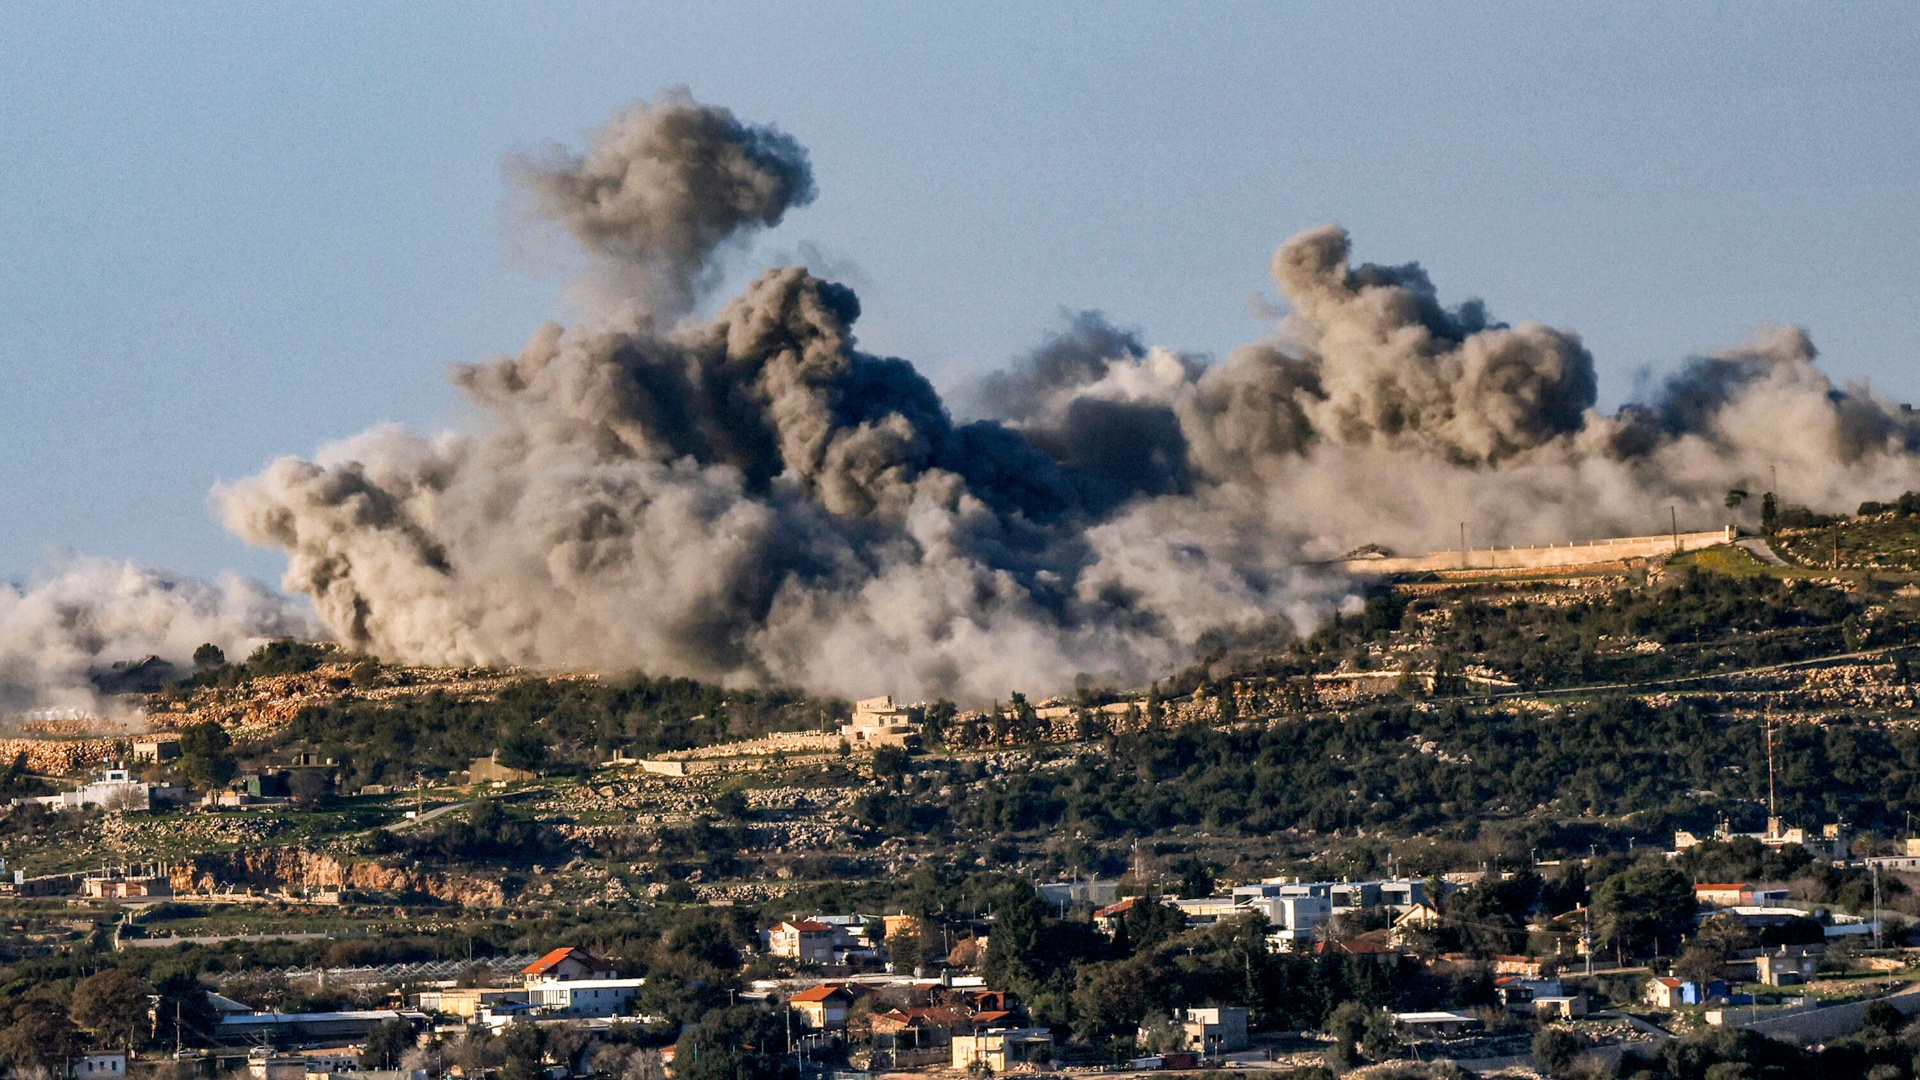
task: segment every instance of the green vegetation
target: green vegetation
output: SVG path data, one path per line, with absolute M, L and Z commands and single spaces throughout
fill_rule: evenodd
M 341 762 L 345 791 L 371 783 L 407 786 L 417 774 L 445 775 L 497 750 L 501 764 L 517 768 L 577 771 L 609 758 L 615 748 L 641 755 L 763 735 L 772 731 L 817 728 L 832 716 L 829 708 L 791 691 L 730 690 L 685 679 L 639 678 L 611 686 L 576 680 L 528 678 L 506 688 L 493 700 L 457 698 L 439 691 L 390 701 L 349 701 L 306 708 L 266 745 L 250 749 L 261 755 L 283 755 L 294 748 L 314 751 Z

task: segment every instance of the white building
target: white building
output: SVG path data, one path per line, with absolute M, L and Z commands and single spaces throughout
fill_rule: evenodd
M 1325 883 L 1299 884 L 1264 883 L 1235 888 L 1232 894 L 1234 913 L 1257 912 L 1265 918 L 1270 927 L 1269 942 L 1284 952 L 1302 947 L 1313 939 L 1317 928 L 1328 920 L 1334 911 L 1330 889 Z
M 76 1080 L 118 1080 L 126 1075 L 127 1055 L 121 1051 L 90 1051 L 70 1061 L 69 1075 Z
M 107 769 L 95 779 L 74 790 L 50 796 L 31 797 L 15 801 L 22 803 L 34 803 L 58 810 L 75 810 L 87 807 L 98 807 L 111 811 L 142 811 L 151 809 L 155 797 L 178 793 L 180 789 L 161 789 L 133 777 L 125 769 Z
M 1119 880 L 1089 880 L 1083 881 L 1040 883 L 1034 886 L 1041 898 L 1051 906 L 1058 908 L 1086 904 L 1096 907 L 1105 907 L 1118 901 Z
M 612 1017 L 626 1012 L 628 1003 L 645 983 L 643 978 L 627 979 L 584 979 L 537 983 L 527 987 L 528 1001 L 545 1015 L 573 1018 Z

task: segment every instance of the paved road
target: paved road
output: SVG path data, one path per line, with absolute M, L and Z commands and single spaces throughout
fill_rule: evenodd
M 1782 567 L 1794 566 L 1778 555 L 1763 538 L 1752 537 L 1736 541 L 1735 546 L 1748 551 L 1765 564 Z
M 380 827 L 388 831 L 399 832 L 427 822 L 451 811 L 470 805 L 473 800 L 464 801 L 446 804 L 425 812 L 414 818 L 406 818 Z

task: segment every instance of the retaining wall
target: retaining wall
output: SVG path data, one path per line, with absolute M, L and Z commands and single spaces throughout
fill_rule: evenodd
M 1333 565 L 1349 573 L 1372 575 L 1443 571 L 1548 569 L 1601 564 L 1639 558 L 1656 558 L 1731 543 L 1738 537 L 1737 530 L 1730 526 L 1720 530 L 1609 539 L 1543 547 L 1494 548 L 1440 551 L 1416 556 L 1394 556 L 1337 560 Z

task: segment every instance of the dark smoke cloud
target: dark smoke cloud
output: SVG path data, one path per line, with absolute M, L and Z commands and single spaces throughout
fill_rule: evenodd
M 772 128 L 743 124 L 726 109 L 698 105 L 683 87 L 663 92 L 653 104 L 637 104 L 607 123 L 584 156 L 556 149 L 544 158 L 523 160 L 513 169 L 544 215 L 565 227 L 586 253 L 597 258 L 612 280 L 604 284 L 623 296 L 623 289 L 639 293 L 657 313 L 682 314 L 714 279 L 714 252 L 752 230 L 777 226 L 787 210 L 808 204 L 816 194 L 806 152 L 794 139 Z
M 1531 323 L 1497 324 L 1477 302 L 1447 309 L 1419 266 L 1351 265 L 1348 236 L 1334 225 L 1307 231 L 1280 246 L 1272 273 L 1292 311 L 1271 336 L 1213 364 L 1151 346 L 1091 313 L 974 393 L 980 420 L 961 424 L 911 364 L 858 349 L 854 293 L 797 267 L 769 270 L 703 326 L 685 317 L 724 247 L 812 197 L 805 155 L 791 139 L 675 94 L 617 117 L 581 156 L 561 155 L 527 174 L 541 204 L 595 258 L 599 304 L 572 327 L 541 326 L 517 355 L 456 369 L 452 380 L 490 420 L 481 431 L 427 437 L 383 427 L 217 491 L 235 533 L 289 553 L 288 588 L 310 595 L 325 625 L 346 644 L 401 661 L 507 663 L 678 673 L 735 683 L 790 682 L 825 691 L 980 697 L 1059 688 L 1080 674 L 1133 682 L 1165 672 L 1205 630 L 1280 622 L 1305 629 L 1347 598 L 1350 585 L 1309 565 L 1364 542 L 1439 547 L 1471 520 L 1476 543 L 1523 543 L 1662 529 L 1670 502 L 1701 526 L 1719 520 L 1721 493 L 1778 465 L 1798 497 L 1820 505 L 1918 486 L 1912 420 L 1866 391 L 1834 389 L 1797 332 L 1774 332 L 1682 371 L 1656 400 L 1611 416 L 1596 412 L 1593 361 L 1575 334 Z

